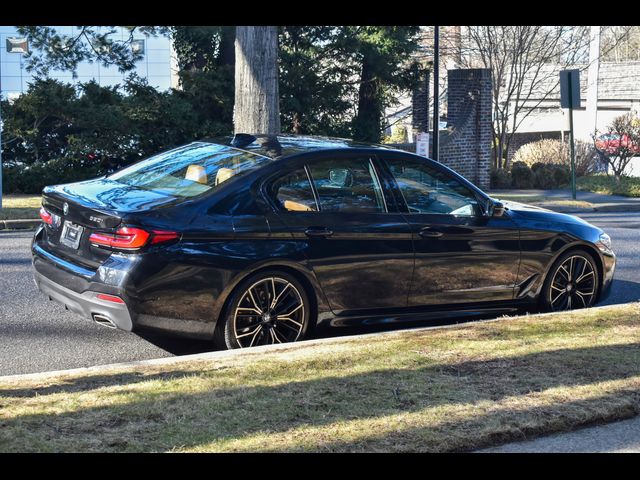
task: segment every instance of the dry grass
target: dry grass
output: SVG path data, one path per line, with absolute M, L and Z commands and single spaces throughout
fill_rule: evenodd
M 39 211 L 41 204 L 41 196 L 27 195 L 5 195 L 2 199 L 2 208 L 0 210 L 0 220 L 29 219 L 35 219 L 39 218 Z
M 544 433 L 568 430 L 581 425 L 627 417 L 640 412 L 640 303 L 552 315 L 515 317 L 447 329 L 404 331 L 364 338 L 338 338 L 324 344 L 294 344 L 282 351 L 248 351 L 218 359 L 159 366 L 135 366 L 107 372 L 77 374 L 37 380 L 0 381 L 0 451 L 431 451 L 465 451 Z
M 593 210 L 595 205 L 586 201 L 569 199 L 555 198 L 550 198 L 538 195 L 528 194 L 511 194 L 513 195 L 495 193 L 495 197 L 503 200 L 512 201 L 537 206 L 544 208 L 552 209 L 556 208 L 561 209 L 565 208 L 578 209 Z

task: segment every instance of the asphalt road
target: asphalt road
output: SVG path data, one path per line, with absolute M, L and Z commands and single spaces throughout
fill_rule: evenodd
M 209 343 L 205 342 L 146 335 L 142 337 L 134 334 L 106 329 L 65 310 L 63 306 L 47 300 L 36 288 L 31 275 L 31 262 L 29 248 L 32 232 L 0 232 L 0 375 L 40 372 L 170 356 L 208 351 L 212 349 Z M 640 213 L 592 213 L 581 215 L 587 220 L 603 228 L 611 235 L 614 249 L 618 255 L 618 264 L 612 294 L 603 304 L 614 304 L 640 300 Z M 363 329 L 335 329 L 325 334 L 330 336 L 354 333 L 364 333 Z M 440 324 L 453 323 L 449 320 Z

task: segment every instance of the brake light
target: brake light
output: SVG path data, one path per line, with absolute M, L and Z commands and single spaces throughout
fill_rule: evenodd
M 179 235 L 177 232 L 161 230 L 153 230 L 149 232 L 140 228 L 130 227 L 121 227 L 114 234 L 110 233 L 93 233 L 89 238 L 90 243 L 96 245 L 119 249 L 133 250 L 141 248 L 149 243 L 154 244 L 159 244 L 179 239 Z
M 105 294 L 99 294 L 98 293 L 97 298 L 102 300 L 120 304 L 125 304 L 124 300 L 119 297 L 111 295 Z
M 154 234 L 151 241 L 151 244 L 157 244 L 166 242 L 174 240 L 178 240 L 179 236 L 177 232 L 161 230 L 154 230 L 153 233 Z
M 53 218 L 51 214 L 43 207 L 40 208 L 39 214 L 44 223 L 51 225 L 53 224 Z

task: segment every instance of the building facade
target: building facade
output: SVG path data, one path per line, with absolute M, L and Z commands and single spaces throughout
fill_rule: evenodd
M 163 36 L 150 36 L 143 34 L 136 34 L 130 48 L 137 49 L 143 53 L 143 57 L 130 72 L 122 73 L 114 66 L 105 67 L 98 62 L 82 62 L 78 67 L 75 79 L 72 72 L 53 70 L 49 73 L 49 77 L 68 83 L 84 83 L 93 79 L 103 86 L 111 86 L 122 83 L 127 76 L 134 73 L 148 81 L 150 85 L 160 90 L 166 90 L 172 87 L 177 87 L 177 68 L 170 38 Z M 3 99 L 12 99 L 27 91 L 29 84 L 33 78 L 33 74 L 27 71 L 24 56 L 21 52 L 24 42 L 14 26 L 0 26 L 0 91 Z M 78 27 L 72 26 L 55 26 L 59 34 L 71 36 L 79 32 Z M 124 40 L 129 39 L 129 31 L 123 27 L 115 27 L 116 32 L 112 34 L 113 39 Z

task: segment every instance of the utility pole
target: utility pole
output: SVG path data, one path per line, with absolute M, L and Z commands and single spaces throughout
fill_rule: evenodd
M 432 157 L 434 161 L 439 161 L 439 26 L 434 26 L 434 60 L 433 64 L 434 72 L 434 101 L 433 124 L 433 148 Z
M 597 114 L 598 92 L 598 83 L 600 59 L 600 38 L 601 26 L 590 26 L 590 44 L 587 89 L 586 96 L 586 130 L 580 133 L 584 140 L 590 142 L 597 129 Z

